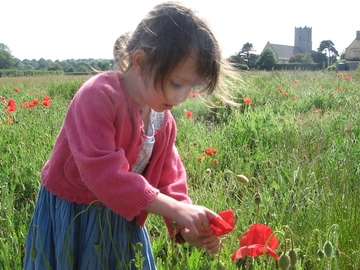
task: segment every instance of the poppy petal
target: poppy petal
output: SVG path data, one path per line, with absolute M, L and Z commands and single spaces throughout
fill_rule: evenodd
M 210 220 L 210 226 L 214 231 L 214 233 L 218 236 L 220 236 L 226 234 L 230 232 L 234 229 L 235 222 L 233 212 L 231 209 L 229 209 L 218 213 L 219 217 L 214 218 Z
M 236 260 L 234 259 L 239 259 L 243 257 L 248 255 L 254 257 L 259 256 L 264 254 L 265 247 L 264 245 L 254 244 L 255 245 L 241 247 L 241 248 L 234 252 L 231 258 L 232 261 Z M 266 249 L 266 254 L 268 254 L 278 260 L 279 259 L 279 255 L 272 249 L 268 246 Z

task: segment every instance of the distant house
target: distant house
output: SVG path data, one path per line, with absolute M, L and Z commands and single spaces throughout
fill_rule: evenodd
M 305 54 L 312 51 L 312 27 L 303 27 L 295 28 L 295 33 L 294 46 L 272 44 L 268 41 L 263 50 L 268 49 L 272 50 L 275 54 L 275 56 L 279 63 L 288 63 L 290 58 L 295 55 L 303 53 Z
M 355 40 L 345 49 L 345 61 L 346 59 L 345 68 L 348 70 L 352 70 L 357 68 L 360 62 L 360 31 L 357 31 Z

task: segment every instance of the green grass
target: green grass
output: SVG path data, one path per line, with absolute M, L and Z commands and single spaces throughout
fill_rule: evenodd
M 173 110 L 178 126 L 177 146 L 188 174 L 189 193 L 194 203 L 203 205 L 218 212 L 230 208 L 234 210 L 236 223 L 234 231 L 223 237 L 222 253 L 215 255 L 206 254 L 203 250 L 186 245 L 173 245 L 169 238 L 161 217 L 151 215 L 147 222 L 158 269 L 241 269 L 239 263 L 229 261 L 232 253 L 239 248 L 239 237 L 254 223 L 264 223 L 274 229 L 281 244 L 277 250 L 279 253 L 293 245 L 298 254 L 297 269 L 360 269 L 360 147 L 359 143 L 360 123 L 359 101 L 360 71 L 346 72 L 339 78 L 335 72 L 316 72 L 286 71 L 280 72 L 242 72 L 243 83 L 236 86 L 235 95 L 241 106 L 208 108 L 196 98 L 192 98 Z M 13 97 L 17 104 L 17 113 L 5 114 L 6 106 L 0 106 L 0 269 L 21 269 L 25 239 L 40 182 L 40 170 L 49 156 L 67 108 L 72 96 L 86 77 L 53 76 L 49 77 L 0 78 L 0 96 L 8 100 Z M 22 102 L 42 97 L 42 89 L 51 97 L 51 107 L 36 105 L 29 114 L 29 108 L 21 108 Z M 261 255 L 254 260 L 254 269 L 276 269 L 276 260 Z M 331 241 L 339 256 L 320 259 L 317 254 L 327 240 Z M 246 175 L 250 181 L 248 185 L 241 184 L 228 170 L 238 174 Z M 204 149 L 215 147 L 218 152 L 210 157 L 205 154 Z M 254 195 L 260 193 L 261 202 L 258 207 L 254 202 Z M 193 112 L 193 118 L 185 118 L 185 109 Z M 242 101 L 247 96 L 254 102 L 249 106 Z M 18 93 L 14 92 L 14 87 L 21 88 Z M 13 118 L 13 123 L 9 123 L 8 115 Z M 249 269 L 249 258 L 244 264 Z M 351 76 L 353 80 L 347 80 L 345 76 Z

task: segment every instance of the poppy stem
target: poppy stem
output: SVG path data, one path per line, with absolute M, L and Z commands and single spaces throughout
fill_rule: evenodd
M 291 240 L 291 249 L 295 248 L 294 247 L 293 240 L 293 233 L 291 229 L 290 230 L 289 226 L 285 225 L 283 227 L 289 231 L 291 236 L 290 238 Z

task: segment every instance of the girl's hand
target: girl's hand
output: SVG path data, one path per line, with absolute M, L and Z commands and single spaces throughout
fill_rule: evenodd
M 194 246 L 204 248 L 206 249 L 208 253 L 215 253 L 219 251 L 221 244 L 221 240 L 218 236 L 214 234 L 212 229 L 205 231 L 200 232 L 200 235 L 192 233 L 189 229 L 185 228 L 184 228 L 180 230 L 180 232 L 185 241 Z

